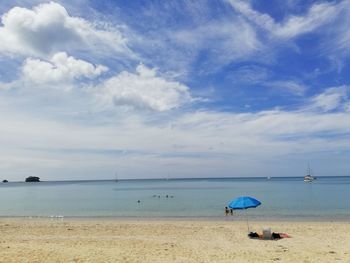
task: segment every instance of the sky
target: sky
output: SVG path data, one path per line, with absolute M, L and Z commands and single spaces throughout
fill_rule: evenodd
M 38 176 L 43 180 L 113 179 L 116 173 L 119 179 L 148 178 L 238 177 L 259 176 L 305 176 L 308 161 L 315 176 L 337 176 L 350 175 L 350 1 L 253 0 L 161 1 L 87 0 L 67 1 L 12 0 L 0 2 L 0 180 L 20 181 L 29 176 Z

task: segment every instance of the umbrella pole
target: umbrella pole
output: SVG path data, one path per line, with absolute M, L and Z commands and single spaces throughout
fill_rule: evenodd
M 248 233 L 250 233 L 249 225 L 248 220 L 248 216 L 246 210 L 248 209 L 243 209 L 245 210 L 246 222 L 247 223 Z

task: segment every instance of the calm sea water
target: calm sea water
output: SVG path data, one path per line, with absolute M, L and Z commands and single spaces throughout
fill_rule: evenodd
M 225 218 L 223 211 L 225 206 L 235 197 L 246 195 L 254 197 L 261 201 L 262 205 L 257 208 L 246 211 L 250 219 L 329 220 L 350 220 L 350 177 L 326 177 L 318 179 L 312 183 L 304 183 L 301 178 L 273 178 L 269 180 L 263 178 L 233 179 L 137 180 L 103 181 L 46 182 L 34 183 L 14 183 L 0 184 L 0 216 L 63 217 L 95 217 L 178 218 L 194 217 L 207 218 Z M 237 211 L 232 219 L 244 218 L 242 211 Z

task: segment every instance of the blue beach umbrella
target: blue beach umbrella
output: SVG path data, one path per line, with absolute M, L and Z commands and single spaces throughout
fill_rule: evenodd
M 261 202 L 254 198 L 246 196 L 241 196 L 243 197 L 239 197 L 233 200 L 229 203 L 228 207 L 232 209 L 243 209 L 254 208 L 262 204 L 261 203 Z M 248 231 L 249 233 L 249 227 L 248 218 L 246 215 Z

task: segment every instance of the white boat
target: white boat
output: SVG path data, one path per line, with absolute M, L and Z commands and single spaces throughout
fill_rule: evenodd
M 316 178 L 312 176 L 311 171 L 309 163 L 308 166 L 307 173 L 304 177 L 304 182 L 313 182 Z
M 315 180 L 315 178 L 314 177 L 310 175 L 306 175 L 304 178 L 304 182 L 311 182 Z

